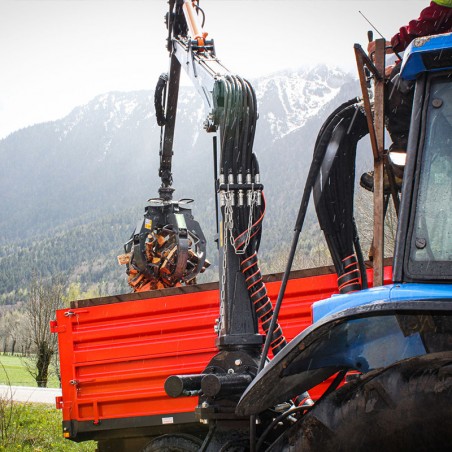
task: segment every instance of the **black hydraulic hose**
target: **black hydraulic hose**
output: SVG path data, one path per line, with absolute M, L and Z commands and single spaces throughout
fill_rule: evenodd
M 198 13 L 200 11 L 202 15 L 202 18 L 201 27 L 204 27 L 205 23 L 205 13 L 201 7 L 200 8 L 199 3 L 195 3 L 194 6 Z
M 255 452 L 259 452 L 260 449 L 264 441 L 267 436 L 276 425 L 281 422 L 289 416 L 293 414 L 297 413 L 301 411 L 309 411 L 313 407 L 296 407 L 288 410 L 284 412 L 275 418 L 268 426 L 260 436 L 259 440 L 256 445 Z
M 332 120 L 341 113 L 344 109 L 353 105 L 359 102 L 361 100 L 357 97 L 355 97 L 344 103 L 335 109 L 328 117 L 323 124 L 321 128 L 318 133 L 314 148 L 315 149 L 316 149 L 322 136 L 323 136 L 325 129 L 329 126 L 330 126 Z
M 265 342 L 264 347 L 258 369 L 258 373 L 263 369 L 269 350 L 272 340 L 273 332 L 275 328 L 277 321 L 282 302 L 282 298 L 285 292 L 289 276 L 293 262 L 296 248 L 300 232 L 297 227 L 294 234 L 288 260 L 285 271 L 283 277 L 277 301 L 274 308 L 274 312 L 272 318 L 268 331 Z
M 229 82 L 227 79 L 223 79 L 221 82 L 223 86 L 224 94 L 224 111 L 220 126 L 221 138 L 220 172 L 226 179 L 231 167 L 231 159 L 232 157 L 230 147 L 230 121 L 229 117 L 231 108 L 230 109 L 231 99 L 231 87 Z
M 305 219 L 311 193 L 315 184 L 323 162 L 325 154 L 324 152 L 317 152 L 317 150 L 325 147 L 319 147 L 321 141 L 321 137 L 330 125 L 334 118 L 340 114 L 346 108 L 350 108 L 356 103 L 356 99 L 353 99 L 340 106 L 330 115 L 326 124 L 321 130 L 317 139 L 313 159 L 310 167 L 305 186 L 294 230 L 294 233 L 288 259 L 282 280 L 276 303 L 274 309 L 274 314 L 269 328 L 269 332 L 266 338 L 263 351 L 259 365 L 258 372 L 262 370 L 271 345 L 273 332 L 277 323 L 278 318 L 289 277 L 303 224 Z
M 368 282 L 366 269 L 363 255 L 361 246 L 357 229 L 355 220 L 353 218 L 354 238 L 353 242 L 356 254 L 358 263 L 358 267 L 361 275 L 361 283 L 362 289 L 368 289 Z
M 252 149 L 254 140 L 257 118 L 256 101 L 255 92 L 247 81 L 236 76 L 227 75 L 221 82 L 224 88 L 224 110 L 220 125 L 221 131 L 222 154 L 220 158 L 221 162 L 221 172 L 226 176 L 230 173 L 237 175 L 240 173 L 244 176 L 250 171 L 252 159 Z
M 242 132 L 240 138 L 240 147 L 242 152 L 246 152 L 246 148 L 245 144 L 246 142 L 245 138 L 247 137 L 249 127 L 248 122 L 249 118 L 247 106 L 248 104 L 248 94 L 246 85 L 241 77 L 235 76 L 237 84 L 240 88 L 240 99 L 238 99 L 238 114 L 240 117 L 240 126 Z
M 251 173 L 253 177 L 257 174 L 261 174 L 260 173 L 259 163 L 255 153 L 252 153 L 251 158 Z
M 163 104 L 166 96 L 166 88 L 168 80 L 168 73 L 164 73 L 159 76 L 158 81 L 156 85 L 154 96 L 154 104 L 156 117 L 158 125 L 162 127 L 166 124 L 166 120 L 164 108 Z
M 225 139 L 226 141 L 225 145 L 227 150 L 228 160 L 228 174 L 234 174 L 234 136 L 235 114 L 234 110 L 235 92 L 235 87 L 233 81 L 228 80 L 229 90 L 230 94 L 225 111 L 227 127 L 225 135 Z
M 254 252 L 253 254 L 241 262 L 242 272 L 244 272 L 247 289 L 250 295 L 250 299 L 253 304 L 257 317 L 260 319 L 262 328 L 267 336 L 271 320 L 273 317 L 273 310 L 271 301 L 268 296 L 266 288 L 258 262 L 257 253 Z M 271 344 L 272 350 L 275 355 L 280 352 L 287 343 L 284 336 L 281 328 L 278 323 L 273 334 L 273 340 Z
M 364 268 L 364 262 L 353 217 L 353 200 L 356 146 L 358 141 L 367 133 L 367 124 L 365 117 L 355 105 L 347 106 L 323 128 L 317 140 L 317 148 L 320 153 L 325 147 L 326 155 L 318 179 L 313 191 L 316 210 L 320 226 L 323 230 L 338 276 L 338 286 L 341 293 L 362 289 L 362 283 L 366 284 L 366 274 L 362 272 Z
M 223 114 L 221 118 L 220 127 L 221 152 L 220 157 L 220 172 L 226 177 L 228 173 L 228 150 L 226 144 L 226 136 L 228 132 L 227 115 L 228 108 L 228 104 L 230 101 L 229 88 L 229 84 L 226 80 L 222 80 L 221 83 L 223 87 L 224 95 L 224 110 Z
M 252 162 L 252 153 L 255 136 L 256 131 L 257 115 L 257 102 L 255 90 L 253 88 L 247 80 L 245 80 L 246 85 L 248 94 L 248 103 L 250 122 L 250 130 L 248 138 L 247 148 L 248 148 L 246 169 L 247 171 L 251 168 Z
M 228 113 L 228 117 L 230 121 L 230 129 L 232 133 L 229 138 L 232 149 L 232 157 L 231 162 L 232 174 L 237 175 L 238 173 L 238 165 L 240 161 L 240 157 L 241 151 L 238 146 L 241 127 L 240 123 L 241 119 L 238 111 L 239 105 L 240 100 L 241 102 L 242 96 L 240 90 L 240 88 L 237 83 L 236 77 L 232 76 L 227 76 L 227 79 L 230 81 L 232 89 L 231 90 L 231 98 L 230 109 Z
M 250 127 L 250 117 L 248 107 L 248 95 L 247 88 L 243 80 L 239 77 L 236 77 L 241 87 L 241 90 L 243 94 L 242 99 L 241 105 L 239 106 L 240 124 L 239 144 L 238 145 L 241 151 L 239 167 L 240 167 L 240 172 L 242 175 L 246 173 L 247 169 L 248 151 L 248 138 Z
M 254 90 L 247 80 L 243 80 L 246 85 L 248 95 L 247 95 L 249 115 L 250 121 L 249 128 L 248 141 L 246 145 L 248 150 L 247 155 L 246 169 L 248 172 L 251 168 L 252 160 L 252 152 L 256 129 L 257 117 L 257 104 L 256 95 Z
M 251 168 L 253 160 L 252 148 L 257 118 L 255 94 L 249 83 L 237 76 L 227 75 L 222 81 L 224 89 L 224 108 L 222 117 L 220 121 L 221 132 L 222 152 L 220 159 L 221 174 L 223 174 L 225 184 L 229 183 L 229 174 L 234 175 L 233 183 L 239 183 L 238 175 L 242 175 L 242 183 L 247 182 L 247 175 L 251 173 Z M 260 213 L 254 206 L 245 202 L 234 210 L 234 234 L 236 238 L 249 228 L 250 209 L 255 210 L 251 214 L 252 219 Z

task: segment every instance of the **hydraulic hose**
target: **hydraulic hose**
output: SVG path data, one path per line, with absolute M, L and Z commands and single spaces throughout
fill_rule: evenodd
M 354 98 L 343 104 L 339 107 L 327 118 L 318 135 L 315 146 L 313 158 L 308 174 L 302 197 L 299 210 L 294 229 L 294 233 L 286 265 L 276 303 L 274 309 L 274 314 L 270 324 L 258 370 L 260 372 L 263 368 L 273 339 L 273 335 L 276 328 L 278 318 L 293 262 L 300 234 L 303 226 L 307 211 L 309 200 L 321 168 L 325 155 L 326 149 L 325 140 L 330 131 L 332 131 L 337 124 L 337 120 L 341 119 L 343 112 L 350 108 L 354 109 L 358 99 Z

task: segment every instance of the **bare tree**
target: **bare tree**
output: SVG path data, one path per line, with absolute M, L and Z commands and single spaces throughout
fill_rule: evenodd
M 28 358 L 27 369 L 36 381 L 38 387 L 47 387 L 49 371 L 49 367 L 53 356 L 57 350 L 57 335 L 50 333 L 49 323 L 54 318 L 56 310 L 64 307 L 65 279 L 61 276 L 52 277 L 50 280 L 45 280 L 35 275 L 31 282 L 29 290 L 29 299 L 25 306 L 27 328 L 34 345 L 34 353 Z
M 357 190 L 355 198 L 355 216 L 357 224 L 364 255 L 368 253 L 370 258 L 373 238 L 373 194 L 361 189 L 362 190 Z M 385 257 L 392 257 L 394 253 L 396 231 L 397 229 L 397 217 L 392 200 L 389 200 L 388 208 L 385 216 L 384 225 L 384 251 Z
M 24 321 L 25 317 L 23 311 L 20 306 L 9 309 L 0 311 L 0 335 L 3 339 L 2 345 L 4 354 L 8 352 L 13 355 L 19 351 L 24 349 L 26 342 L 24 336 Z

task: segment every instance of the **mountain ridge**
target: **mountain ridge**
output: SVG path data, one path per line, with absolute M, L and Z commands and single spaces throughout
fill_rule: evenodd
M 141 214 L 146 199 L 156 196 L 160 181 L 158 177 L 160 129 L 154 120 L 152 91 L 115 92 L 100 94 L 86 104 L 75 108 L 62 119 L 22 129 L 0 141 L 0 157 L 5 163 L 0 170 L 0 190 L 7 195 L 0 200 L 0 229 L 4 232 L 0 241 L 0 294 L 12 292 L 5 287 L 23 286 L 34 266 L 46 274 L 61 272 L 68 274 L 71 280 L 83 280 L 86 285 L 122 279 L 120 285 L 111 284 L 111 290 L 123 290 L 124 272 L 114 261 L 114 254 L 122 252 L 122 245 L 128 238 Z M 254 147 L 259 159 L 268 202 L 267 219 L 262 248 L 275 249 L 274 242 L 280 228 L 294 221 L 294 213 L 299 207 L 292 204 L 300 195 L 310 161 L 314 142 L 322 122 L 335 107 L 358 94 L 358 82 L 349 74 L 322 65 L 308 71 L 286 71 L 251 81 L 257 93 L 259 116 Z M 208 253 L 215 255 L 215 228 L 213 190 L 214 185 L 211 135 L 203 132 L 202 123 L 207 114 L 194 88 L 181 86 L 177 117 L 173 164 L 175 198 L 195 197 L 194 215 L 201 223 L 210 244 Z M 91 252 L 96 243 L 90 239 L 94 236 L 99 237 L 99 259 L 109 260 L 97 278 L 89 272 L 96 254 Z M 89 253 L 74 251 L 73 262 L 62 257 L 65 233 L 69 247 L 90 247 Z M 110 234 L 113 241 L 109 249 L 104 240 Z M 77 241 L 71 234 L 74 230 L 80 235 Z M 40 247 L 50 249 L 49 253 L 40 253 Z M 214 263 L 212 275 L 215 275 L 215 258 L 209 257 Z M 124 237 L 125 232 L 127 223 L 131 227 Z M 52 256 L 52 245 L 57 255 Z

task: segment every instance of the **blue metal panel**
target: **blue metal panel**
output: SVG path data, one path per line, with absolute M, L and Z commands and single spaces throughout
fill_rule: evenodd
M 452 285 L 448 284 L 429 284 L 408 283 L 404 284 L 395 284 L 368 289 L 350 294 L 340 295 L 334 295 L 327 299 L 314 303 L 312 307 L 313 319 L 314 323 L 328 315 L 367 304 L 399 302 L 421 300 L 448 299 L 452 299 Z
M 452 49 L 452 33 L 448 33 L 446 34 L 418 38 L 413 41 L 406 50 L 403 59 L 401 73 L 402 78 L 406 80 L 415 80 L 419 74 L 426 71 L 427 69 L 433 72 L 441 70 L 452 69 L 449 59 L 445 59 L 445 66 L 439 67 L 435 67 L 435 69 L 430 69 L 426 68 L 424 58 L 425 55 L 432 52 L 439 52 Z
M 452 343 L 452 315 L 450 293 L 452 286 L 430 286 L 434 296 L 427 300 L 410 301 L 409 293 L 413 298 L 422 296 L 429 292 L 426 287 L 416 283 L 405 286 L 390 286 L 381 289 L 381 293 L 388 289 L 393 293 L 395 299 L 375 301 L 340 311 L 324 317 L 298 335 L 259 373 L 243 395 L 236 412 L 242 415 L 257 413 L 275 404 L 289 399 L 310 389 L 341 370 L 354 370 L 365 372 L 388 366 L 398 361 L 430 353 L 449 351 Z

